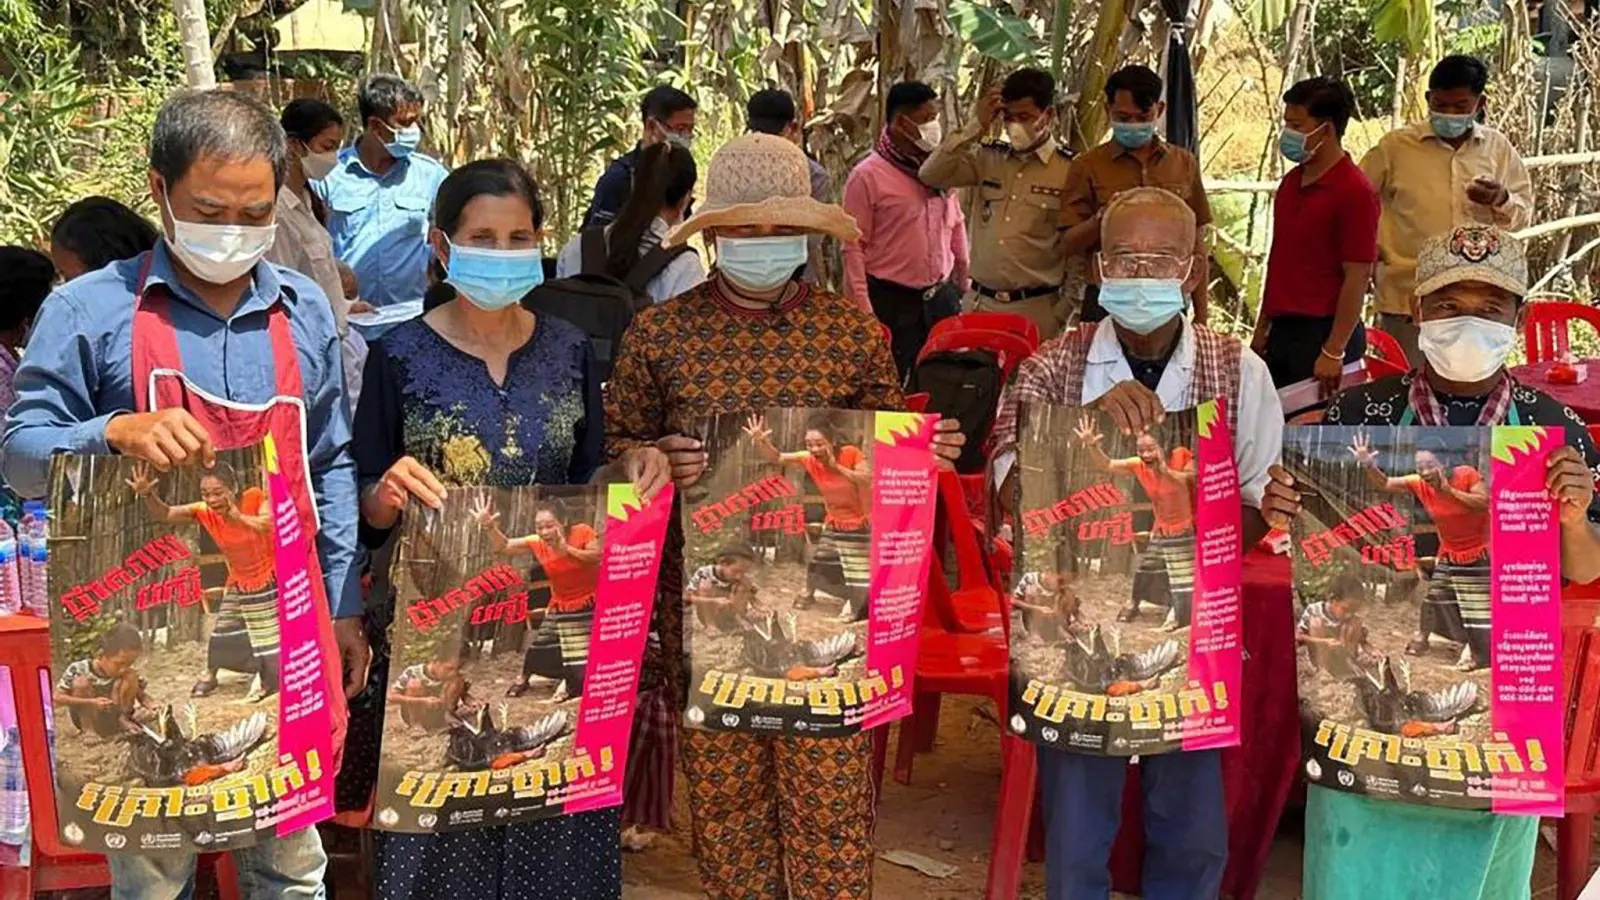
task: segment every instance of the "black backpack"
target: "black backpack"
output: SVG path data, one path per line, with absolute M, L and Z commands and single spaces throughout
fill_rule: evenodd
M 963 474 L 982 472 L 986 463 L 984 443 L 988 437 L 997 414 L 1004 386 L 1004 375 L 997 356 L 993 351 L 977 349 L 934 352 L 918 363 L 912 373 L 910 393 L 928 393 L 927 412 L 958 420 L 967 441 L 956 464 L 957 472 Z
M 591 375 L 603 383 L 610 378 L 616 348 L 634 315 L 652 303 L 645 286 L 681 254 L 694 251 L 686 245 L 668 249 L 658 245 L 642 256 L 623 280 L 604 274 L 608 243 L 602 226 L 583 230 L 580 239 L 582 265 L 579 274 L 547 282 L 522 299 L 524 307 L 538 314 L 547 314 L 566 321 L 589 334 L 594 348 L 595 368 Z

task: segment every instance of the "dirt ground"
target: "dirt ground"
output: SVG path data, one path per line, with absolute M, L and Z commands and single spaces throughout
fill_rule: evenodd
M 766 609 L 775 611 L 782 617 L 791 613 L 795 616 L 795 637 L 797 641 L 810 642 L 832 637 L 848 630 L 856 633 L 857 654 L 840 665 L 837 677 L 841 681 L 862 677 L 865 671 L 865 653 L 868 622 L 845 623 L 837 620 L 843 601 L 823 591 L 818 592 L 815 603 L 807 610 L 793 610 L 793 601 L 803 593 L 807 575 L 804 563 L 782 563 L 765 567 L 756 577 L 758 586 L 757 601 Z M 685 610 L 686 622 L 695 672 L 709 669 L 737 673 L 750 673 L 743 660 L 744 637 L 742 633 L 724 633 L 712 628 L 699 626 L 693 612 Z
M 1132 576 L 1127 574 L 1083 575 L 1075 587 L 1081 603 L 1082 633 L 1086 638 L 1088 626 L 1099 625 L 1107 646 L 1113 655 L 1141 652 L 1171 640 L 1184 640 L 1188 632 L 1187 628 L 1172 632 L 1160 630 L 1167 608 L 1143 603 L 1140 618 L 1131 623 L 1118 623 L 1116 614 L 1126 608 L 1131 594 Z M 1031 634 L 1025 638 L 1021 650 L 1024 670 L 1031 676 L 1055 683 L 1063 683 L 1065 660 L 1062 648 L 1065 639 L 1048 643 Z M 1172 688 L 1183 682 L 1184 669 L 1180 667 L 1165 677 L 1163 687 Z
M 1403 691 L 1436 691 L 1469 680 L 1476 683 L 1483 711 L 1458 719 L 1462 740 L 1486 740 L 1491 726 L 1487 703 L 1491 693 L 1491 670 L 1484 669 L 1468 674 L 1455 670 L 1462 646 L 1435 635 L 1430 638 L 1430 652 L 1424 657 L 1407 656 L 1405 646 L 1416 635 L 1421 601 L 1427 591 L 1427 580 L 1395 582 L 1385 590 L 1376 591 L 1359 615 L 1367 631 L 1368 654 L 1365 664 L 1375 677 L 1377 658 L 1387 655 Z M 1354 687 L 1348 682 L 1336 680 L 1312 668 L 1307 651 L 1302 647 L 1298 659 L 1301 698 L 1334 720 L 1365 724 Z M 1296 617 L 1308 604 L 1325 598 L 1303 596 L 1296 594 Z M 1370 573 L 1381 572 L 1377 567 L 1367 567 Z
M 209 697 L 192 700 L 189 690 L 204 673 L 206 649 L 202 643 L 181 642 L 169 650 L 147 650 L 135 666 L 147 684 L 147 692 L 159 708 L 171 703 L 185 734 L 214 733 L 227 728 L 258 710 L 276 715 L 276 697 L 256 703 L 244 703 L 252 678 L 232 672 L 221 672 L 218 689 Z M 56 743 L 56 753 L 65 777 L 77 776 L 107 783 L 137 783 L 127 768 L 129 745 L 125 740 L 100 738 L 91 731 L 80 733 L 71 721 L 65 704 L 55 704 L 56 734 L 69 738 Z M 250 754 L 250 771 L 265 772 L 274 764 L 275 742 L 267 741 Z M 192 732 L 183 710 L 192 702 L 196 716 Z
M 548 761 L 558 761 L 566 758 L 571 748 L 572 730 L 576 723 L 580 697 L 573 697 L 559 704 L 550 702 L 559 683 L 552 680 L 540 682 L 518 698 L 505 697 L 506 690 L 521 678 L 523 653 L 503 653 L 469 664 L 463 672 L 469 683 L 469 696 L 475 702 L 487 704 L 497 727 L 529 725 L 543 718 L 558 708 L 566 712 L 569 724 L 567 734 L 548 745 L 543 758 Z M 443 732 L 430 733 L 422 728 L 405 724 L 396 710 L 385 717 L 383 741 L 386 763 L 399 769 L 443 769 L 447 735 Z
M 875 868 L 874 900 L 980 900 L 984 894 L 995 800 L 999 785 L 999 732 L 992 720 L 992 710 L 976 713 L 984 704 L 971 698 L 948 696 L 943 703 L 939 734 L 933 753 L 917 756 L 911 786 L 902 786 L 892 778 L 895 742 L 892 737 L 876 839 L 879 852 L 905 849 L 960 868 L 956 875 L 937 880 L 879 859 Z M 697 900 L 702 897 L 689 842 L 688 815 L 681 783 L 675 830 L 642 852 L 624 854 L 624 900 Z M 1299 900 L 1303 845 L 1299 810 L 1288 810 L 1270 855 L 1257 900 Z M 1548 842 L 1541 842 L 1534 875 L 1533 900 L 1551 900 L 1555 894 L 1554 856 Z M 1020 900 L 1044 900 L 1044 864 L 1027 863 L 1023 875 Z

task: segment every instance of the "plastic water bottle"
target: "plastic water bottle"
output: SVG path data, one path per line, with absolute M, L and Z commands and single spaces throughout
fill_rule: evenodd
M 43 503 L 34 502 L 30 514 L 23 517 L 24 528 L 28 536 L 28 547 L 30 562 L 30 578 L 33 590 L 31 594 L 25 593 L 23 598 L 26 608 L 36 615 L 47 618 L 49 614 L 48 574 L 48 525 L 47 514 Z
M 22 592 L 19 568 L 19 550 L 17 536 L 8 523 L 0 518 L 0 615 L 16 614 L 22 607 Z

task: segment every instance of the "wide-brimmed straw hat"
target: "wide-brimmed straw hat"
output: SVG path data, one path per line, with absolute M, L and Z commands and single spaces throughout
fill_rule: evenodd
M 679 245 L 706 228 L 760 225 L 788 226 L 824 233 L 852 243 L 861 237 L 855 219 L 838 206 L 812 199 L 808 160 L 798 146 L 786 139 L 762 133 L 747 133 L 724 144 L 712 157 L 705 181 L 704 200 L 698 204 L 695 214 L 675 228 L 664 242 L 669 246 Z
M 1445 234 L 1436 236 L 1425 242 L 1418 256 L 1415 293 L 1419 298 L 1433 293 L 1448 285 L 1465 281 L 1475 281 L 1499 287 L 1520 297 L 1526 294 L 1528 289 L 1526 250 L 1521 240 L 1492 226 L 1475 225 L 1458 227 Z

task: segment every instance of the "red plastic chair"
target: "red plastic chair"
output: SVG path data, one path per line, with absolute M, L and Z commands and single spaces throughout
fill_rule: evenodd
M 1583 321 L 1600 332 L 1600 310 L 1583 303 L 1564 301 L 1540 301 L 1530 303 L 1524 315 L 1524 337 L 1528 363 L 1538 363 L 1558 359 L 1570 351 L 1569 322 Z
M 1398 366 L 1401 372 L 1409 371 L 1410 365 L 1407 357 L 1397 339 L 1386 332 L 1369 326 L 1365 331 L 1368 348 L 1367 358 L 1369 365 L 1373 359 L 1380 360 L 1392 366 Z
M 37 892 L 87 889 L 110 886 L 110 875 L 103 855 L 86 853 L 61 844 L 55 804 L 54 774 L 47 736 L 42 675 L 48 679 L 50 656 L 48 625 L 44 620 L 26 615 L 0 616 L 0 664 L 11 672 L 29 806 L 33 847 L 29 867 L 0 867 L 0 897 L 28 897 Z M 221 900 L 240 900 L 237 873 L 230 854 L 207 854 L 200 857 L 201 867 L 213 869 Z
M 1025 316 L 1011 313 L 997 312 L 968 312 L 942 320 L 930 331 L 930 338 L 949 330 L 985 330 L 1014 334 L 1023 338 L 1031 347 L 1036 348 L 1041 343 L 1037 324 Z
M 1558 821 L 1557 860 L 1557 900 L 1576 900 L 1588 880 L 1594 816 L 1600 812 L 1600 584 L 1567 586 L 1562 592 L 1564 685 L 1567 714 L 1566 731 L 1566 815 Z
M 947 693 L 989 698 L 1004 723 L 1008 701 L 1009 653 L 1009 603 L 988 569 L 973 522 L 967 514 L 959 480 L 952 472 L 940 474 L 940 518 L 935 549 L 929 568 L 924 624 L 917 665 L 914 715 L 902 721 L 894 774 L 899 783 L 910 784 L 915 753 L 931 751 L 938 724 L 940 696 Z M 1033 747 L 1001 730 L 1002 787 L 998 799 L 991 850 L 987 899 L 1011 900 L 1017 896 L 1032 813 Z M 942 560 L 946 541 L 956 551 L 957 587 L 951 590 Z

